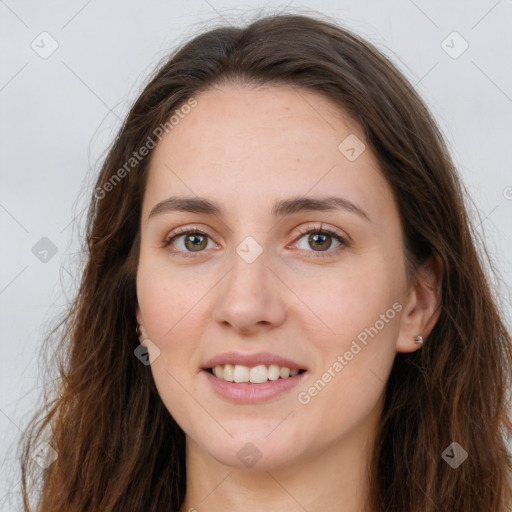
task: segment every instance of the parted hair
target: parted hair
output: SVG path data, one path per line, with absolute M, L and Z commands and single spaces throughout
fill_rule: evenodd
M 184 500 L 187 477 L 185 462 L 185 435 L 159 397 L 150 369 L 133 356 L 139 342 L 136 332 L 136 277 L 139 253 L 141 208 L 152 150 L 109 188 L 112 178 L 183 104 L 214 85 L 233 83 L 249 86 L 286 85 L 322 94 L 358 123 L 396 199 L 404 234 L 403 245 L 408 279 L 413 283 L 423 265 L 437 260 L 442 276 L 440 316 L 421 350 L 397 354 L 385 389 L 385 402 L 368 471 L 370 493 L 366 504 L 370 512 L 510 512 L 512 508 L 511 460 L 505 440 L 511 436 L 510 397 L 512 366 L 512 342 L 497 297 L 491 288 L 493 265 L 470 216 L 468 197 L 440 131 L 422 98 L 395 65 L 370 42 L 331 20 L 304 14 L 282 13 L 257 17 L 242 27 L 226 24 L 199 33 L 166 56 L 149 76 L 104 157 L 90 199 L 83 245 L 84 263 L 77 292 L 58 325 L 43 342 L 55 342 L 59 377 L 41 408 L 33 415 L 20 457 L 24 510 L 43 512 L 178 512 Z M 30 456 L 44 438 L 59 456 L 44 470 Z M 441 455 L 455 441 L 468 453 L 468 458 L 454 470 Z

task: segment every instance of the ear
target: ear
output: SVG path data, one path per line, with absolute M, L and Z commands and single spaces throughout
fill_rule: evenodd
M 137 303 L 136 310 L 136 316 L 137 322 L 139 325 L 143 325 L 144 322 L 143 321 L 142 315 L 139 307 Z
M 417 350 L 421 345 L 416 344 L 415 340 L 416 336 L 421 335 L 425 341 L 435 325 L 439 317 L 441 309 L 442 285 L 442 276 L 443 266 L 439 257 L 435 254 L 419 269 L 417 278 L 411 286 L 409 291 L 408 298 L 401 320 L 401 326 L 396 345 L 397 352 L 411 352 Z
M 148 337 L 146 331 L 144 323 L 140 309 L 137 303 L 136 310 L 136 316 L 137 322 L 139 326 L 138 328 L 139 330 L 139 339 L 141 342 Z

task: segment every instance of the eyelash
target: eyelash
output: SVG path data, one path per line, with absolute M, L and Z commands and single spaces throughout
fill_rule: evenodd
M 323 228 L 321 223 L 319 227 L 311 228 L 304 231 L 299 230 L 300 235 L 296 238 L 294 243 L 301 239 L 304 236 L 312 233 L 332 236 L 336 240 L 341 244 L 333 250 L 321 251 L 305 251 L 309 253 L 317 253 L 313 255 L 307 256 L 307 258 L 329 257 L 336 254 L 340 251 L 349 246 L 347 240 L 336 231 L 329 228 Z M 169 246 L 178 238 L 183 235 L 194 234 L 211 238 L 208 234 L 198 229 L 188 228 L 178 228 L 165 239 L 163 246 L 165 248 Z M 183 253 L 185 257 L 195 257 L 193 252 L 189 251 L 186 252 L 173 250 L 173 252 Z M 205 252 L 203 251 L 199 251 L 198 253 Z

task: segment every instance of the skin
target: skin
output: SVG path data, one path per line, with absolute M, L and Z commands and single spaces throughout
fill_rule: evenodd
M 160 353 L 150 366 L 161 399 L 186 434 L 187 494 L 181 510 L 314 511 L 341 509 L 347 512 L 361 512 L 367 492 L 365 469 L 382 409 L 384 388 L 396 354 L 420 349 L 413 338 L 420 333 L 425 339 L 438 319 L 439 294 L 426 284 L 435 285 L 436 275 L 425 270 L 416 284 L 407 284 L 402 248 L 403 237 L 397 205 L 359 126 L 334 104 L 318 94 L 285 86 L 252 88 L 225 83 L 196 96 L 198 104 L 159 142 L 152 156 L 142 209 L 140 257 L 137 276 L 137 320 Z M 228 351 L 273 352 L 303 364 L 310 370 L 299 389 L 294 388 L 262 404 L 232 404 L 215 394 L 200 368 L 211 356 Z M 339 195 L 361 206 L 371 221 L 348 211 L 303 211 L 277 219 L 270 214 L 274 201 L 297 196 L 306 197 Z M 300 403 L 297 394 L 311 387 L 349 348 L 358 335 L 388 312 L 396 302 L 401 308 L 362 348 L 307 404 Z M 225 212 L 221 216 L 172 211 L 147 219 L 152 207 L 169 196 L 206 197 L 219 203 Z M 165 248 L 164 241 L 178 227 L 203 230 L 209 237 L 199 237 L 199 251 L 182 236 Z M 367 145 L 358 158 L 351 162 L 337 147 L 351 133 Z M 304 232 L 317 233 L 320 222 L 350 241 L 346 247 L 328 235 L 319 250 Z M 256 239 L 263 252 L 250 264 L 235 250 L 248 235 Z M 248 468 L 236 453 L 249 441 L 262 453 L 256 465 Z

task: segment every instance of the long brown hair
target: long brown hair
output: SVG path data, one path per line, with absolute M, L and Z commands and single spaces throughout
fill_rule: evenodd
M 21 459 L 24 510 L 32 510 L 32 498 L 41 512 L 102 511 L 179 511 L 186 491 L 185 436 L 159 398 L 150 370 L 133 355 L 139 343 L 136 332 L 136 276 L 139 252 L 141 207 L 151 154 L 135 161 L 133 155 L 158 135 L 177 111 L 206 89 L 222 83 L 285 85 L 321 93 L 359 122 L 397 201 L 403 227 L 408 277 L 414 279 L 422 265 L 435 259 L 443 265 L 440 316 L 421 351 L 397 354 L 385 391 L 385 404 L 369 470 L 370 495 L 367 509 L 377 512 L 460 512 L 509 512 L 512 508 L 512 465 L 505 439 L 512 434 L 509 394 L 512 372 L 512 342 L 491 287 L 486 263 L 493 264 L 487 252 L 477 250 L 479 236 L 468 213 L 467 197 L 439 129 L 423 101 L 391 61 L 368 42 L 328 19 L 291 13 L 259 17 L 243 27 L 221 26 L 197 35 L 160 63 L 130 110 L 104 160 L 89 207 L 84 250 L 86 261 L 75 301 L 52 334 L 56 334 L 59 375 L 53 398 L 33 417 Z M 44 438 L 55 451 L 58 459 L 41 471 L 30 456 Z M 442 454 L 456 441 L 469 455 L 455 470 Z

